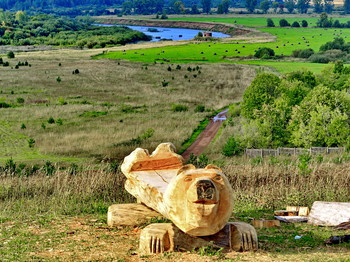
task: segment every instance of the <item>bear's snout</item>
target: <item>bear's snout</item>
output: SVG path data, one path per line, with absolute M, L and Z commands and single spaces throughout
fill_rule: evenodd
M 215 186 L 211 180 L 200 180 L 196 182 L 197 192 L 197 199 L 200 200 L 214 200 L 215 196 L 215 192 L 216 190 Z

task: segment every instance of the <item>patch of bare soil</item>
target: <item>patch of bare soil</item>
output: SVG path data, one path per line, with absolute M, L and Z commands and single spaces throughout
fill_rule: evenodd
M 186 162 L 188 160 L 191 154 L 198 156 L 203 153 L 205 149 L 210 143 L 213 140 L 224 120 L 226 120 L 226 114 L 229 110 L 224 110 L 210 120 L 210 122 L 205 129 L 199 136 L 195 142 L 185 151 L 182 155 Z

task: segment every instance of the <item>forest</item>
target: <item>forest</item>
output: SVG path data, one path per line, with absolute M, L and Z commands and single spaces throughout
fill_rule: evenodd
M 59 17 L 52 15 L 44 14 L 31 16 L 22 11 L 13 12 L 3 11 L 0 14 L 0 21 L 2 21 L 0 28 L 0 45 L 42 45 L 65 46 L 74 46 L 92 48 L 106 47 L 112 45 L 120 45 L 140 41 L 149 41 L 150 37 L 141 32 L 135 31 L 125 27 L 104 27 L 93 25 L 91 20 L 84 18 L 75 18 Z

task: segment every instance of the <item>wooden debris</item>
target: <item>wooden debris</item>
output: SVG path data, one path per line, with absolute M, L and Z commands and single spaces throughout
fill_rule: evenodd
M 336 226 L 344 222 L 348 222 L 350 219 L 350 202 L 327 202 L 317 201 L 313 203 L 309 217 L 308 223 L 315 225 L 324 226 Z
M 252 224 L 255 228 L 267 228 L 276 227 L 280 227 L 280 221 L 278 220 L 254 220 L 253 219 Z
M 308 216 L 309 212 L 309 208 L 308 207 L 294 206 L 288 206 L 287 205 L 286 210 L 278 210 L 274 211 L 274 215 L 277 216 Z

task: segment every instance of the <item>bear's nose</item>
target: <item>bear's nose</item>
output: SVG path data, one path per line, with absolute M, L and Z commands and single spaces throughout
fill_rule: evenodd
M 200 180 L 196 182 L 197 192 L 197 196 L 198 200 L 202 200 L 200 199 L 207 200 L 213 200 L 215 196 L 215 187 L 212 181 L 210 180 Z

